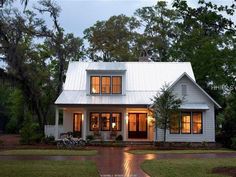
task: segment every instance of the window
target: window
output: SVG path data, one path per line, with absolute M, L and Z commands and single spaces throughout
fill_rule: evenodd
M 90 93 L 93 94 L 121 94 L 122 92 L 122 77 L 120 76 L 91 76 L 90 81 Z
M 121 129 L 121 114 L 119 113 L 112 113 L 111 120 L 111 126 L 112 130 L 116 131 L 120 131 Z
M 101 88 L 102 94 L 110 94 L 111 92 L 111 77 L 107 76 L 102 76 L 102 85 L 101 83 L 102 89 Z
M 120 76 L 112 76 L 112 93 L 115 94 L 121 94 L 122 90 L 121 92 L 122 88 L 122 77 Z
M 110 130 L 110 113 L 101 113 L 101 130 L 106 131 Z
M 190 112 L 188 113 L 182 113 L 181 116 L 181 133 L 184 134 L 190 134 L 191 132 L 191 114 Z
M 180 132 L 180 117 L 178 113 L 175 113 L 171 116 L 170 121 L 170 133 L 173 134 L 179 134 Z
M 202 113 L 198 112 L 196 112 L 192 113 L 193 128 L 192 126 L 193 130 L 193 133 L 196 134 L 202 134 Z
M 90 118 L 90 129 L 91 131 L 95 131 L 99 130 L 100 126 L 99 128 L 99 113 L 91 113 Z
M 76 113 L 74 114 L 73 125 L 73 131 L 76 132 L 80 132 L 81 130 L 81 125 L 82 115 L 80 114 Z
M 182 91 L 182 96 L 186 96 L 187 94 L 187 85 L 181 85 Z
M 91 76 L 91 84 L 90 93 L 95 94 L 99 94 L 100 92 L 100 77 L 98 76 Z
M 115 112 L 109 113 L 104 113 L 92 112 L 94 113 L 90 113 L 90 131 L 101 131 L 99 130 L 106 131 L 110 131 L 112 130 L 117 131 L 121 131 L 122 124 L 121 122 L 122 114 L 120 113 L 113 113 Z

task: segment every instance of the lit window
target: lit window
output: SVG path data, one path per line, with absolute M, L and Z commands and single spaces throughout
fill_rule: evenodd
M 101 91 L 102 89 L 102 94 L 110 94 L 111 90 L 111 77 L 103 76 L 102 77 L 102 87 Z
M 110 113 L 102 113 L 101 116 L 101 129 L 104 131 L 110 130 Z
M 76 113 L 74 114 L 73 127 L 73 131 L 76 132 L 80 132 L 81 130 L 81 122 L 82 118 L 81 120 L 82 116 L 81 114 Z
M 122 93 L 121 89 L 122 91 L 122 77 L 120 76 L 113 76 L 112 79 L 112 93 L 115 94 L 121 94 Z
M 191 114 L 189 113 L 182 113 L 181 116 L 181 133 L 186 134 L 190 134 L 191 132 Z
M 193 128 L 193 133 L 196 134 L 202 134 L 202 115 L 199 111 L 199 113 L 196 112 L 192 114 Z
M 91 113 L 90 118 L 90 130 L 94 131 L 99 130 L 99 113 Z
M 116 131 L 120 131 L 121 129 L 121 114 L 119 113 L 112 113 L 111 121 L 112 129 L 112 130 Z
M 179 134 L 180 132 L 180 118 L 178 113 L 175 113 L 171 116 L 170 121 L 170 133 L 173 134 Z
M 98 76 L 91 76 L 91 88 L 90 92 L 93 94 L 99 94 L 100 92 L 100 77 Z

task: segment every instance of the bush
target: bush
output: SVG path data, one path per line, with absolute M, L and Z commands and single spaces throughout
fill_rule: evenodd
M 86 138 L 86 140 L 90 141 L 94 140 L 94 136 L 92 135 L 87 135 Z
M 231 148 L 235 150 L 236 150 L 236 137 L 232 137 L 234 138 L 231 138 L 232 143 L 231 144 Z
M 116 138 L 116 141 L 122 141 L 123 139 L 122 135 L 118 135 Z
M 28 113 L 24 122 L 23 125 L 23 126 L 20 130 L 20 137 L 21 135 L 20 143 L 25 144 L 30 144 L 38 142 L 40 142 L 41 138 L 42 138 L 42 134 L 39 133 L 39 127 L 37 123 L 34 123 L 30 115 Z
M 55 137 L 53 136 L 47 136 L 42 138 L 42 143 L 49 144 L 54 144 L 55 140 Z
M 0 146 L 3 145 L 4 145 L 4 141 L 2 140 L 0 140 Z

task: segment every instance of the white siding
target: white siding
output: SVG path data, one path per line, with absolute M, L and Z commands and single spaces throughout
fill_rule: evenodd
M 166 139 L 169 142 L 204 142 L 202 141 L 209 142 L 215 142 L 215 116 L 214 105 L 212 101 L 197 87 L 186 77 L 184 77 L 172 88 L 174 93 L 180 97 L 182 97 L 182 92 L 181 87 L 182 83 L 187 85 L 187 95 L 185 96 L 184 103 L 197 103 L 195 104 L 203 103 L 208 105 L 209 109 L 207 110 L 203 110 L 203 115 L 202 113 L 203 119 L 203 134 L 170 134 L 168 129 Z M 157 133 L 158 133 L 158 141 L 162 141 L 164 136 L 163 130 L 159 129 Z

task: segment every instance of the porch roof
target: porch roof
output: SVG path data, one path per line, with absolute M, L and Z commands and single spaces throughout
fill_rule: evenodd
M 84 91 L 64 90 L 60 95 L 55 102 L 55 104 L 60 105 L 60 104 L 65 105 L 78 105 L 76 104 L 83 105 L 150 105 L 151 103 L 151 98 L 158 92 L 156 91 L 126 91 L 126 95 L 117 95 L 109 96 L 102 95 L 104 96 L 94 95 L 88 95 L 84 89 Z

